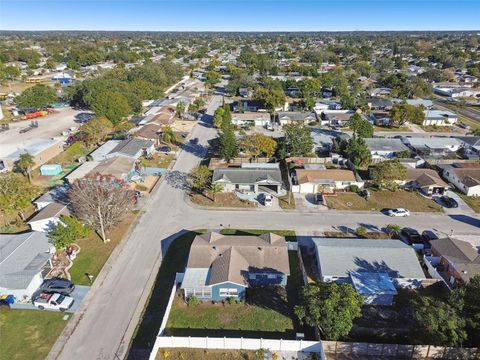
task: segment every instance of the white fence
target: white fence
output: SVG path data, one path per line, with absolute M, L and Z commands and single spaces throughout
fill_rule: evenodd
M 441 262 L 439 261 L 440 257 L 427 256 L 423 255 L 423 260 L 427 268 L 427 270 L 429 274 L 433 279 L 437 279 L 442 281 L 446 284 L 448 288 L 450 288 L 450 284 L 448 284 L 445 280 L 438 272 L 435 267 L 435 265 L 437 265 Z
M 162 336 L 157 338 L 153 349 L 150 356 L 150 360 L 155 360 L 157 353 L 160 348 L 190 348 L 213 349 L 218 349 L 225 350 L 229 349 L 246 350 L 251 350 L 266 349 L 272 351 L 286 351 L 299 352 L 318 353 L 323 360 L 325 358 L 321 341 L 286 340 L 268 339 L 234 338 L 184 337 L 164 337 Z

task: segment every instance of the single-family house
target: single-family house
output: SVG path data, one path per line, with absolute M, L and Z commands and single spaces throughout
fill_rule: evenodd
M 452 163 L 454 164 L 446 165 L 442 166 L 443 171 L 442 176 L 450 183 L 456 186 L 455 187 L 468 196 L 476 197 L 480 196 L 480 164 L 458 163 Z
M 398 288 L 419 288 L 426 277 L 419 263 L 414 249 L 399 240 L 385 240 L 346 238 L 313 238 L 316 259 L 319 275 L 319 280 L 326 282 L 332 282 L 349 283 L 353 285 L 357 292 L 363 295 L 367 304 L 390 305 Z
M 69 187 L 63 186 L 56 186 L 33 201 L 36 208 L 36 210 L 40 210 L 53 203 L 56 202 L 64 203 L 68 202 L 67 192 Z
M 105 155 L 105 159 L 107 159 L 118 156 L 131 157 L 129 158 L 137 159 L 143 156 L 151 154 L 155 149 L 155 145 L 153 141 L 133 138 L 129 138 L 121 141 L 107 154 Z
M 285 191 L 283 184 L 282 176 L 278 164 L 252 164 L 256 167 L 245 167 L 243 163 L 241 168 L 220 168 L 214 169 L 213 174 L 212 182 L 223 185 L 223 192 L 232 192 L 236 191 L 243 192 L 250 192 L 257 193 L 262 191 L 267 192 L 272 192 L 276 195 L 283 195 Z
M 118 179 L 123 181 L 128 182 L 132 176 L 136 173 L 137 167 L 137 161 L 129 157 L 120 156 L 116 157 L 110 158 L 97 164 L 90 172 L 90 174 L 97 174 L 108 176 L 112 176 Z
M 18 300 L 29 299 L 42 283 L 45 275 L 52 269 L 51 257 L 56 250 L 45 233 L 33 231 L 32 232 L 17 234 L 1 234 L 0 239 L 0 295 L 14 295 Z
M 325 194 L 333 193 L 338 190 L 343 190 L 348 188 L 353 185 L 363 188 L 364 184 L 363 180 L 357 177 L 352 170 L 344 169 L 326 169 L 322 170 L 314 169 L 297 169 L 294 178 L 292 189 L 293 192 L 297 192 L 302 194 L 317 193 L 327 193 Z
M 463 156 L 469 159 L 478 159 L 480 156 L 480 136 L 457 136 L 456 138 L 460 140 L 463 144 Z
M 320 113 L 319 117 L 322 125 L 339 126 L 344 126 L 355 113 L 355 111 L 351 110 L 325 110 Z
M 213 232 L 196 236 L 191 246 L 185 271 L 181 285 L 185 298 L 194 296 L 202 300 L 221 301 L 227 298 L 241 299 L 245 298 L 247 288 L 251 287 L 272 285 L 285 286 L 290 272 L 287 243 L 283 237 L 270 233 L 259 236 L 228 236 Z
M 134 134 L 136 138 L 153 142 L 155 146 L 159 146 L 161 142 L 161 134 L 163 126 L 158 124 L 151 123 L 144 126 Z
M 398 156 L 398 154 L 409 153 L 410 149 L 399 139 L 387 138 L 364 138 L 366 144 L 372 155 L 372 160 L 374 163 L 384 161 Z
M 458 116 L 454 113 L 449 111 L 432 109 L 432 110 L 424 110 L 425 118 L 423 122 L 423 126 L 451 126 L 455 124 L 458 120 Z
M 480 256 L 479 249 L 468 242 L 448 237 L 431 241 L 431 252 L 433 257 L 439 257 L 439 263 L 443 269 L 437 267 L 437 271 L 442 271 L 446 272 L 447 281 L 453 286 L 459 283 L 462 284 L 468 283 L 473 276 L 480 274 Z
M 422 192 L 425 196 L 439 195 L 443 195 L 448 189 L 448 184 L 444 181 L 443 181 L 435 170 L 431 169 L 416 168 L 406 167 L 407 171 L 407 180 L 404 186 L 406 188 L 411 188 L 416 189 Z
M 373 110 L 377 110 L 388 111 L 392 109 L 393 103 L 390 99 L 380 98 L 369 98 L 371 99 L 367 99 L 367 103 L 370 109 Z
M 423 158 L 449 158 L 451 157 L 456 158 L 456 152 L 464 145 L 461 141 L 455 138 L 443 137 L 432 137 L 428 138 L 424 137 L 408 137 L 401 140 L 414 151 L 418 155 Z
M 68 207 L 66 203 L 56 201 L 47 205 L 36 212 L 27 222 L 30 227 L 32 231 L 47 232 L 54 228 L 57 224 L 61 222 L 61 215 L 70 215 Z
M 242 113 L 236 113 L 232 114 L 232 124 L 238 126 L 261 126 L 263 127 L 271 124 L 270 114 L 265 112 L 246 112 Z
M 312 112 L 296 112 L 290 111 L 288 112 L 278 112 L 277 115 L 278 123 L 282 126 L 293 123 L 303 125 L 308 125 L 309 123 L 317 121 L 316 113 Z

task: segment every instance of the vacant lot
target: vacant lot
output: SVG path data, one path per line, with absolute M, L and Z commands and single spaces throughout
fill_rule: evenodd
M 410 192 L 401 190 L 393 192 L 388 190 L 380 190 L 376 191 L 370 191 L 371 195 L 368 201 L 355 193 L 340 193 L 336 196 L 330 196 L 326 197 L 327 205 L 330 208 L 341 210 L 346 210 L 369 211 L 369 210 L 378 211 L 387 208 L 406 208 L 413 212 L 438 212 L 442 211 L 441 206 L 437 204 L 432 200 L 423 197 L 416 192 Z
M 103 267 L 105 263 L 114 249 L 119 243 L 135 219 L 136 214 L 130 212 L 113 230 L 107 233 L 107 237 L 112 241 L 104 243 L 95 231 L 89 236 L 76 242 L 81 248 L 81 250 L 74 261 L 72 267 L 69 271 L 71 275 L 71 279 L 75 284 L 82 285 L 90 285 L 89 280 L 86 274 L 90 274 L 96 277 Z
M 65 314 L 56 312 L 31 310 L 2 310 L 0 313 L 0 335 L 1 333 L 0 359 L 19 360 L 28 359 L 32 360 L 45 358 L 67 322 L 62 319 Z
M 165 359 L 172 360 L 182 360 L 186 359 L 191 360 L 203 360 L 205 359 L 214 360 L 264 360 L 264 352 L 260 350 L 256 351 L 238 350 L 217 350 L 195 349 L 160 349 L 155 360 L 161 360 Z

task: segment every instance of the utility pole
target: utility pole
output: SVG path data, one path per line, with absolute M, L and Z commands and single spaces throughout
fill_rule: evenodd
M 98 206 L 98 213 L 100 222 L 102 239 L 105 244 L 107 242 L 105 233 L 104 228 L 103 219 L 101 211 L 100 206 Z

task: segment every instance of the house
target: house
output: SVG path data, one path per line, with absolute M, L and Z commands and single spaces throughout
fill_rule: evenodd
M 469 159 L 478 159 L 480 156 L 480 136 L 456 136 L 456 138 L 462 142 L 463 146 L 463 156 Z
M 454 164 L 446 165 L 442 166 L 443 170 L 442 176 L 450 183 L 456 186 L 455 187 L 468 196 L 476 197 L 480 196 L 480 165 L 472 163 L 473 164 L 463 163 L 452 163 Z
M 26 223 L 29 224 L 32 231 L 47 232 L 53 228 L 62 221 L 60 219 L 62 215 L 70 215 L 67 205 L 62 202 L 56 201 L 47 205 L 36 212 Z
M 159 146 L 161 142 L 161 133 L 163 126 L 158 124 L 151 123 L 144 126 L 134 134 L 136 138 L 137 138 L 153 142 L 155 146 Z
M 455 88 L 453 87 L 434 87 L 434 89 L 433 89 L 435 93 L 440 95 L 452 98 L 467 97 L 475 97 L 480 98 L 480 90 L 467 87 L 460 88 L 460 87 Z
M 112 176 L 118 179 L 123 181 L 128 182 L 133 175 L 135 175 L 137 168 L 136 160 L 129 157 L 120 156 L 116 157 L 110 158 L 97 164 L 89 173 L 93 174 L 97 173 L 101 175 Z
M 92 160 L 92 161 L 96 161 L 98 162 L 107 159 L 107 155 L 115 148 L 118 146 L 117 145 L 121 143 L 121 140 L 110 140 L 108 141 L 107 141 L 88 155 L 88 158 Z
M 480 273 L 480 256 L 478 248 L 474 247 L 471 243 L 448 237 L 431 241 L 431 250 L 432 256 L 440 258 L 438 262 L 446 273 L 447 280 L 451 286 L 460 283 L 468 283 L 472 277 Z
M 322 125 L 339 126 L 344 126 L 355 113 L 355 111 L 351 110 L 329 110 L 327 111 L 322 111 L 319 115 L 318 113 L 320 121 Z
M 236 113 L 232 114 L 232 124 L 238 126 L 261 126 L 263 127 L 271 124 L 270 114 L 263 112 L 247 112 L 243 113 Z
M 404 155 L 401 153 L 409 153 L 410 149 L 405 145 L 404 145 L 400 139 L 386 138 L 364 138 L 365 141 L 372 155 L 372 160 L 374 163 L 384 161 L 393 158 L 397 157 L 399 154 Z
M 49 272 L 52 267 L 51 258 L 55 251 L 46 234 L 41 232 L 32 231 L 32 232 L 17 234 L 1 234 L 0 239 L 0 294 L 13 295 L 19 300 L 29 299 L 42 283 L 45 275 Z
M 325 154 L 329 155 L 333 147 L 334 137 L 325 132 L 321 129 L 315 128 L 310 128 L 311 133 L 315 151 L 316 153 Z
M 439 195 L 443 195 L 448 189 L 448 184 L 443 181 L 435 170 L 431 169 L 413 168 L 407 167 L 407 180 L 404 186 L 406 188 L 411 188 L 416 189 L 422 192 L 425 196 Z
M 366 116 L 367 120 L 368 121 L 372 124 L 378 126 L 391 126 L 392 122 L 389 111 L 377 110 L 375 110 Z
M 28 153 L 33 156 L 34 165 L 33 169 L 38 167 L 49 161 L 49 160 L 63 152 L 63 147 L 64 141 L 61 139 L 52 138 L 46 139 L 41 138 L 39 139 L 34 139 L 23 142 L 21 146 L 16 146 L 4 145 L 0 146 L 0 168 L 3 163 L 3 169 L 7 170 L 11 170 L 15 167 L 15 162 L 19 159 L 21 154 Z
M 76 180 L 84 178 L 86 176 L 93 171 L 93 169 L 101 163 L 101 161 L 88 161 L 83 163 L 78 167 L 71 172 L 66 176 L 64 178 L 67 182 L 69 184 L 73 184 Z
M 464 145 L 461 141 L 455 138 L 441 137 L 432 137 L 428 138 L 420 137 L 408 137 L 401 140 L 408 146 L 413 149 L 415 153 L 423 158 L 446 158 L 451 157 L 456 158 L 456 152 Z
M 425 118 L 423 122 L 423 126 L 451 126 L 457 122 L 458 118 L 456 114 L 452 112 L 448 111 L 440 110 L 424 110 Z
M 384 97 L 390 96 L 392 90 L 390 89 L 392 88 L 382 87 L 380 88 L 376 88 L 370 91 L 369 95 L 373 97 L 380 96 L 386 96 Z
M 257 193 L 260 191 L 272 192 L 276 195 L 282 195 L 286 192 L 283 186 L 283 182 L 281 172 L 277 163 L 275 164 L 242 164 L 242 168 L 220 168 L 214 169 L 213 174 L 212 182 L 223 185 L 223 192 L 232 192 L 236 191 L 245 192 L 252 192 Z
M 294 178 L 292 189 L 291 191 L 304 194 L 313 193 L 333 193 L 337 190 L 343 190 L 348 188 L 353 185 L 363 188 L 364 182 L 360 179 L 358 179 L 353 171 L 345 169 L 326 169 L 322 170 L 314 169 L 297 169 Z
M 295 112 L 278 112 L 277 115 L 278 123 L 282 126 L 293 123 L 303 125 L 307 125 L 312 122 L 316 122 L 317 120 L 316 114 L 313 112 Z
M 403 288 L 419 288 L 426 277 L 419 263 L 414 249 L 399 240 L 385 240 L 346 238 L 313 238 L 316 259 L 320 280 L 326 282 L 351 283 L 357 291 L 364 296 L 367 304 L 390 305 L 396 292 L 394 289 Z
M 142 156 L 151 154 L 155 149 L 153 141 L 146 140 L 133 138 L 129 138 L 121 141 L 117 143 L 117 144 L 109 153 L 105 155 L 105 159 L 107 159 L 118 156 L 123 156 L 132 158 L 137 159 Z
M 196 236 L 191 246 L 185 271 L 181 285 L 185 298 L 194 296 L 202 300 L 222 301 L 227 298 L 244 299 L 246 294 L 246 289 L 250 287 L 270 285 L 286 286 L 287 280 L 290 273 L 287 243 L 283 237 L 270 233 L 259 236 L 228 236 L 213 232 Z
M 367 103 L 370 109 L 373 110 L 377 110 L 388 111 L 392 109 L 393 103 L 391 100 L 382 98 L 369 98 L 371 99 L 367 99 Z
M 69 187 L 63 186 L 56 186 L 33 201 L 36 208 L 36 210 L 40 210 L 46 207 L 46 206 L 55 202 L 60 202 L 64 203 L 68 201 L 67 192 Z

